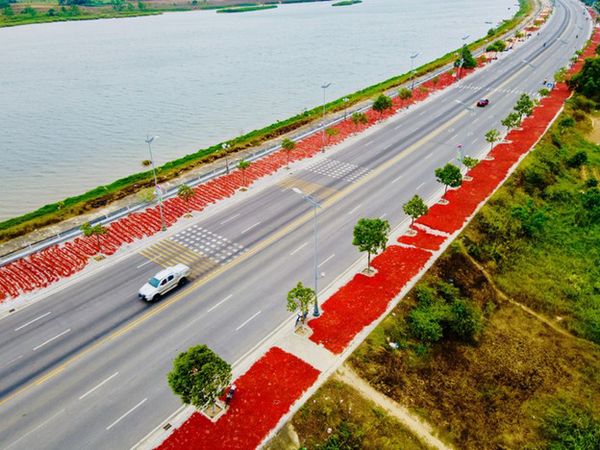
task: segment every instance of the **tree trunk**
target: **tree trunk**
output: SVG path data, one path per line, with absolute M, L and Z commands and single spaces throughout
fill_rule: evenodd
M 371 268 L 370 264 L 371 258 L 371 253 L 369 250 L 368 255 L 368 272 L 370 272 L 370 266 Z
M 97 241 L 98 252 L 101 254 L 102 252 L 100 240 L 100 236 L 98 235 L 96 235 Z

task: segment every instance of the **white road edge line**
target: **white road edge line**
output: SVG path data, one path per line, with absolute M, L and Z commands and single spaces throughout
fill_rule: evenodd
M 72 329 L 67 329 L 61 333 L 51 338 L 39 345 L 33 348 L 33 352 L 53 341 L 70 332 L 71 330 Z
M 334 255 L 336 254 L 333 254 L 331 255 L 321 262 L 317 267 L 319 268 L 329 261 L 336 256 Z
M 19 355 L 19 356 L 3 364 L 0 368 L 3 368 L 15 362 L 23 357 L 23 355 Z
M 350 215 L 357 211 L 362 205 L 362 203 L 358 205 L 357 206 L 347 213 L 347 215 Z
M 260 309 L 259 311 L 252 316 L 244 322 L 239 326 L 236 329 L 236 331 L 238 331 L 247 324 L 261 313 Z
M 290 253 L 290 256 L 292 256 L 296 254 L 299 251 L 308 245 L 308 242 L 305 242 L 305 243 L 301 245 Z
M 426 182 L 421 183 L 419 186 L 417 186 L 416 190 L 418 190 L 426 184 Z
M 223 225 L 233 220 L 241 215 L 241 213 L 239 213 L 219 223 L 222 225 Z
M 233 295 L 231 294 L 226 297 L 210 308 L 209 308 L 207 312 L 210 312 L 215 309 L 223 303 L 231 298 L 232 298 Z
M 46 313 L 36 318 L 31 320 L 15 329 L 14 331 L 18 331 L 39 320 L 51 314 L 50 310 L 49 312 Z
M 117 419 L 116 421 L 109 425 L 106 429 L 108 431 L 114 426 L 117 424 L 124 418 L 140 406 L 147 401 L 147 398 L 144 398 L 144 399 L 124 414 Z
M 120 372 L 116 372 L 110 376 L 106 379 L 79 397 L 79 400 L 81 400 L 102 386 L 113 378 L 117 376 Z
M 34 432 L 41 428 L 52 420 L 59 415 L 65 412 L 64 408 L 59 411 L 43 422 L 28 432 L 24 434 L 18 439 L 14 441 L 6 447 L 5 448 L 6 450 L 22 440 Z
M 154 261 L 148 260 L 150 261 L 147 261 L 137 266 L 137 269 L 139 269 L 153 262 Z
M 241 232 L 241 234 L 244 234 L 257 226 L 261 224 L 260 220 L 259 222 L 258 222 L 253 225 L 252 225 Z

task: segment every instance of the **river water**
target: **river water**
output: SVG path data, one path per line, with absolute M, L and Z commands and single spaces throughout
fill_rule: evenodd
M 366 0 L 360 5 L 333 8 L 329 2 L 284 5 L 275 10 L 238 14 L 218 14 L 213 11 L 170 13 L 159 16 L 45 24 L 0 29 L 0 189 L 0 221 L 142 170 L 140 162 L 148 157 L 145 135 L 159 135 L 153 149 L 158 164 L 314 107 L 322 102 L 321 83 L 332 82 L 326 97 L 331 100 L 409 70 L 411 53 L 420 52 L 415 62 L 418 66 L 462 45 L 461 37 L 469 34 L 472 40 L 484 35 L 492 25 L 512 16 L 517 8 L 515 0 Z

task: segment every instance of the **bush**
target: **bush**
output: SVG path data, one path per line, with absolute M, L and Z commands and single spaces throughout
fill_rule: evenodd
M 590 58 L 585 60 L 582 70 L 569 81 L 569 86 L 573 88 L 577 92 L 582 94 L 592 100 L 597 102 L 600 101 L 600 58 L 596 57 L 597 58 Z
M 454 301 L 450 308 L 448 324 L 451 331 L 461 340 L 468 342 L 473 341 L 483 328 L 482 317 L 481 312 L 470 303 L 461 299 L 459 299 Z
M 573 168 L 578 168 L 587 163 L 588 161 L 588 157 L 586 152 L 584 151 L 578 151 L 567 161 L 568 165 Z
M 428 307 L 418 307 L 411 310 L 408 316 L 409 329 L 413 337 L 424 342 L 431 343 L 437 342 L 443 338 L 443 330 L 441 322 L 445 315 L 441 309 L 434 306 L 430 306 Z
M 540 162 L 534 162 L 523 171 L 523 182 L 525 190 L 529 193 L 531 193 L 538 189 L 543 191 L 545 188 L 554 183 L 554 179 L 550 170 Z
M 525 204 L 513 207 L 511 211 L 511 216 L 519 221 L 522 233 L 527 237 L 533 237 L 541 232 L 548 218 L 544 210 L 535 206 L 532 199 L 529 199 Z

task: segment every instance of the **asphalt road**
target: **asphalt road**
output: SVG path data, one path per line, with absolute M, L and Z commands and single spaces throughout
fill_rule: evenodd
M 385 217 L 394 227 L 406 220 L 401 206 L 416 193 L 427 199 L 441 192 L 433 170 L 456 158 L 457 145 L 463 145 L 465 154 L 479 158 L 489 147 L 483 136 L 491 128 L 498 128 L 522 92 L 536 93 L 571 57 L 590 34 L 591 24 L 579 2 L 559 0 L 554 14 L 542 31 L 489 66 L 423 103 L 402 112 L 376 133 L 370 133 L 335 153 L 327 153 L 268 186 L 252 188 L 227 206 L 191 219 L 188 226 L 95 273 L 0 321 L 0 448 L 112 449 L 129 448 L 181 405 L 168 388 L 165 377 L 176 354 L 192 345 L 204 342 L 233 364 L 290 316 L 285 309 L 285 294 L 299 281 L 313 285 L 312 208 L 290 188 L 298 187 L 323 202 L 319 214 L 319 271 L 325 274 L 319 281 L 321 289 L 332 282 L 361 256 L 351 244 L 352 228 L 360 217 Z M 162 266 L 184 261 L 194 269 L 191 282 L 153 305 L 137 300 L 137 289 Z M 490 98 L 488 108 L 472 108 L 479 97 Z

